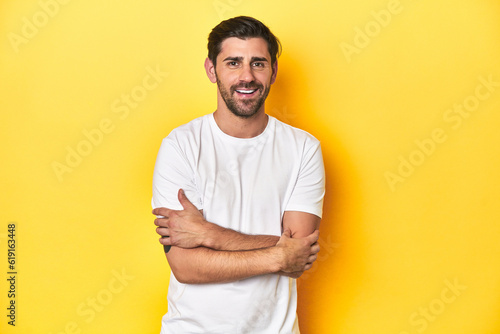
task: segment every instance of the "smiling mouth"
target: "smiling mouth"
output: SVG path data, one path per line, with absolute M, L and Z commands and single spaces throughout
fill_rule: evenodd
M 235 90 L 235 91 L 241 94 L 245 94 L 249 95 L 252 94 L 258 90 L 256 89 L 239 89 Z

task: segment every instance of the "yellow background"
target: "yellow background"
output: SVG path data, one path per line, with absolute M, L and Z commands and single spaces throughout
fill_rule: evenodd
M 500 3 L 496 0 L 478 0 L 252 1 L 243 0 L 197 1 L 72 1 L 54 6 L 54 0 L 28 1 L 3 0 L 0 4 L 1 198 L 1 277 L 7 276 L 7 224 L 17 223 L 17 326 L 7 326 L 7 280 L 0 279 L 1 333 L 159 333 L 161 315 L 165 314 L 169 269 L 154 229 L 150 205 L 152 173 L 160 142 L 173 128 L 216 109 L 216 87 L 207 80 L 203 67 L 208 33 L 220 20 L 239 15 L 252 15 L 266 23 L 281 40 L 284 49 L 266 110 L 279 119 L 308 131 L 322 141 L 327 175 L 327 193 L 321 231 L 322 253 L 314 267 L 299 282 L 301 328 L 303 333 L 381 334 L 448 333 L 500 334 L 500 172 L 500 114 Z M 65 163 L 69 151 L 79 148 L 87 154 L 72 169 Z M 101 127 L 108 132 L 94 138 L 96 145 L 87 146 L 85 132 Z M 134 107 L 124 107 L 122 97 L 133 93 L 141 98 Z M 154 85 L 148 71 L 162 71 L 154 89 L 144 90 L 143 82 Z M 465 103 L 471 111 L 460 116 L 455 110 Z M 64 172 L 55 173 L 55 166 L 67 165 Z M 460 287 L 454 292 L 447 287 L 450 283 Z

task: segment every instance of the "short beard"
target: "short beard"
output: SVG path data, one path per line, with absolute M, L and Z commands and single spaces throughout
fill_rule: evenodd
M 264 86 L 256 84 L 252 82 L 247 84 L 244 86 L 231 86 L 228 92 L 226 89 L 225 89 L 217 76 L 216 75 L 218 89 L 228 109 L 235 115 L 242 118 L 250 118 L 256 114 L 260 109 L 264 103 L 269 93 L 270 89 L 270 85 L 266 87 L 264 91 Z M 255 100 L 249 101 L 239 101 L 242 103 L 248 108 L 244 108 L 238 104 L 236 100 L 233 96 L 234 92 L 239 88 L 255 88 L 262 92 L 264 92 L 258 98 L 256 102 Z

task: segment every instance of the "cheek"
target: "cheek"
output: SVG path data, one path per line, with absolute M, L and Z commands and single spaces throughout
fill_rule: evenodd
M 264 84 L 264 83 L 267 84 L 271 82 L 273 75 L 272 71 L 268 70 L 270 71 L 265 70 L 267 71 L 260 72 L 255 74 L 256 79 L 260 81 L 260 82 Z
M 272 83 L 272 76 L 264 75 L 266 76 L 263 76 L 259 78 L 258 79 L 258 80 L 262 85 L 267 86 L 271 85 Z
M 223 85 L 228 88 L 238 83 L 237 77 L 233 76 L 235 75 L 226 74 L 219 77 L 219 78 Z

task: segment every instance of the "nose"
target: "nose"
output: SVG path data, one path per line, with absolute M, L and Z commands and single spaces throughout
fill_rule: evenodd
M 239 80 L 242 82 L 251 82 L 255 80 L 254 74 L 250 64 L 244 64 L 246 65 L 242 66 L 241 71 L 239 76 Z

